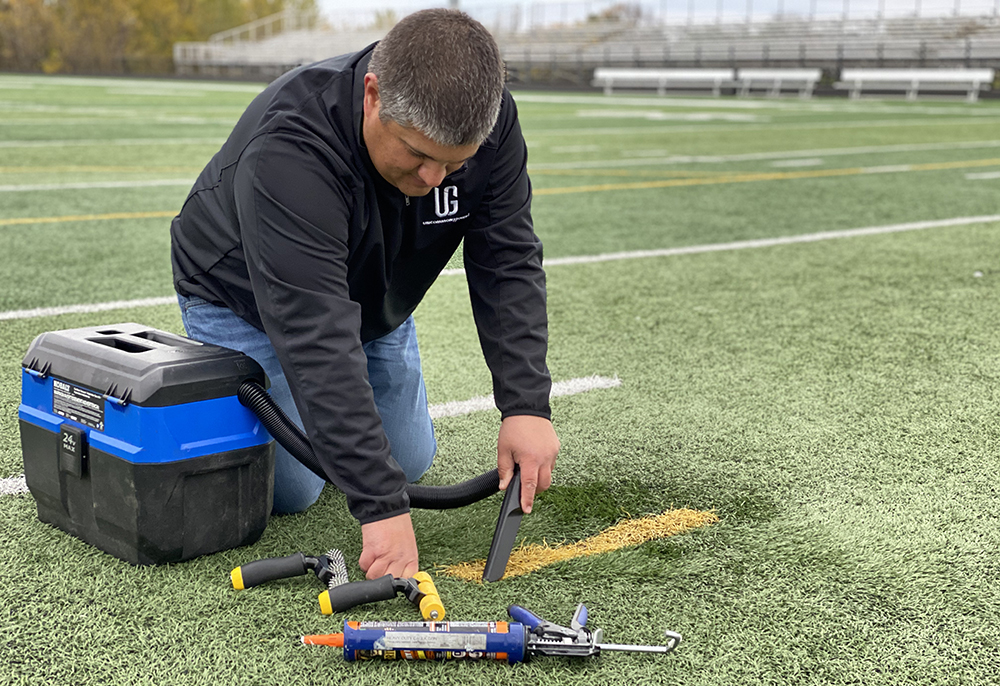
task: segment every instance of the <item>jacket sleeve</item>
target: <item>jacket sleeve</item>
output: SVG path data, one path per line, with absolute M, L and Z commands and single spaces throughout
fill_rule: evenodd
M 350 300 L 347 281 L 348 235 L 352 193 L 343 180 L 351 178 L 339 159 L 320 142 L 291 134 L 271 133 L 254 140 L 246 149 L 236 168 L 234 191 L 249 275 L 262 322 L 282 366 L 314 450 L 330 480 L 345 493 L 350 511 L 362 524 L 408 512 L 404 472 L 392 458 L 367 376 L 367 362 L 360 339 L 361 306 Z
M 552 382 L 546 365 L 547 327 L 545 278 L 542 266 L 542 246 L 533 229 L 530 209 L 531 189 L 526 167 L 527 152 L 517 118 L 516 107 L 507 91 L 497 126 L 498 145 L 486 191 L 464 240 L 464 261 L 474 316 L 484 356 L 492 375 L 495 401 L 503 417 L 514 415 L 534 415 L 550 418 L 549 396 Z

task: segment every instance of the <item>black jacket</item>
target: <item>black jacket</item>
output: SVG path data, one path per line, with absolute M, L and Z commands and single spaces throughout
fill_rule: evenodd
M 391 332 L 411 314 L 462 241 L 466 274 L 482 349 L 493 378 L 494 396 L 503 416 L 526 414 L 549 417 L 550 378 L 546 367 L 547 327 L 541 244 L 533 231 L 525 148 L 512 98 L 506 91 L 497 125 L 475 156 L 426 197 L 407 198 L 377 174 L 361 139 L 363 83 L 372 48 L 302 67 L 279 78 L 254 99 L 223 146 L 200 175 L 171 229 L 175 290 L 226 307 L 268 335 L 278 355 L 314 449 L 331 481 L 346 494 L 352 514 L 364 523 L 408 512 L 404 473 L 393 460 L 367 378 L 367 362 L 361 344 Z

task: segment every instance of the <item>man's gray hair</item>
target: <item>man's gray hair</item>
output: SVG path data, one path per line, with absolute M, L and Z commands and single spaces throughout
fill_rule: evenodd
M 481 145 L 496 124 L 502 99 L 506 70 L 497 44 L 484 26 L 463 12 L 449 9 L 428 9 L 410 14 L 396 24 L 374 50 L 368 69 L 378 78 L 380 104 L 379 117 L 419 131 L 438 144 L 449 146 Z

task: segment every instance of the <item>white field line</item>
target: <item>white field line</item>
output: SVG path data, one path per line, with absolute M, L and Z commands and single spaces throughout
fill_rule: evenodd
M 5 495 L 14 495 L 28 492 L 24 474 L 13 477 L 0 479 L 0 496 Z
M 0 185 L 0 192 L 52 191 L 57 190 L 90 189 L 132 188 L 145 187 L 174 186 L 184 186 L 189 187 L 194 183 L 194 179 L 156 179 L 152 180 L 115 181 L 97 182 L 85 182 L 53 184 L 15 185 Z
M 651 121 L 668 121 L 707 122 L 720 121 L 740 123 L 771 123 L 771 117 L 754 114 L 722 112 L 690 112 L 686 113 L 672 112 L 666 112 L 659 110 L 578 110 L 574 115 L 579 118 L 639 119 Z
M 612 388 L 621 386 L 621 381 L 616 377 L 611 378 L 594 375 L 553 383 L 550 398 L 576 395 L 594 390 Z M 469 399 L 465 401 L 454 401 L 428 406 L 429 414 L 434 419 L 461 416 L 481 411 L 496 409 L 492 395 Z M 0 480 L 0 495 L 15 495 L 28 492 L 25 477 L 21 475 Z
M 267 84 L 246 84 L 161 80 L 145 80 L 141 79 L 63 76 L 17 75 L 5 75 L 0 83 L 0 87 L 77 86 L 85 87 L 132 88 L 143 90 L 174 91 L 193 91 L 258 93 L 264 89 Z
M 823 158 L 814 158 L 802 158 L 782 159 L 773 161 L 770 163 L 772 167 L 781 168 L 791 168 L 815 166 L 821 166 L 824 162 Z
M 217 145 L 225 142 L 225 137 L 205 137 L 203 138 L 154 138 L 132 139 L 73 139 L 51 140 L 14 140 L 0 141 L 0 148 L 32 148 L 82 146 L 146 146 L 169 145 Z
M 466 415 L 476 412 L 496 409 L 493 394 L 462 401 L 453 401 L 429 406 L 430 416 L 434 419 Z M 621 385 L 621 381 L 616 377 L 610 378 L 596 376 L 584 377 L 553 383 L 550 398 L 574 395 L 593 390 L 617 387 Z
M 114 301 L 102 303 L 81 304 L 56 307 L 40 308 L 0 312 L 0 320 L 13 320 L 28 319 L 68 314 L 85 313 L 94 313 L 113 310 L 160 306 L 177 303 L 176 295 L 167 297 L 157 297 L 131 300 Z
M 519 92 L 513 95 L 516 103 L 566 104 L 571 105 L 595 105 L 609 107 L 634 106 L 645 107 L 682 107 L 689 108 L 754 110 L 759 109 L 789 109 L 790 103 L 774 101 L 685 98 L 663 98 L 591 95 L 549 95 Z
M 664 257 L 761 248 L 847 238 L 897 233 L 928 229 L 1000 222 L 1000 215 L 985 215 L 889 225 L 823 232 L 790 236 L 671 248 L 546 259 L 544 263 L 546 267 L 660 257 Z M 105 311 L 167 305 L 176 302 L 176 296 L 88 304 L 0 312 L 0 321 L 27 319 L 77 313 L 93 313 Z M 464 268 L 444 269 L 440 276 L 464 275 Z
M 600 146 L 596 145 L 569 145 L 567 146 L 557 146 L 550 148 L 550 152 L 561 154 L 571 154 L 591 152 L 600 152 Z M 658 154 L 663 155 L 663 152 L 658 152 Z
M 994 125 L 1000 121 L 1000 117 L 961 118 L 957 117 L 931 121 L 925 120 L 873 120 L 838 122 L 792 123 L 777 122 L 767 125 L 727 126 L 729 125 L 653 126 L 582 128 L 563 128 L 548 130 L 533 130 L 527 140 L 528 148 L 536 146 L 540 138 L 566 137 L 577 138 L 582 136 L 619 135 L 629 136 L 657 134 L 688 134 L 695 133 L 744 132 L 800 130 L 841 130 L 845 129 L 926 126 L 938 126 L 959 127 L 965 125 Z
M 183 90 L 176 88 L 164 89 L 160 90 L 148 88 L 109 88 L 105 92 L 110 95 L 142 96 L 146 97 L 150 96 L 175 98 L 180 97 L 194 97 L 201 98 L 205 97 L 207 91 L 195 91 Z M 256 92 L 256 88 L 248 92 Z
M 608 107 L 633 106 L 642 107 L 712 109 L 769 109 L 790 112 L 851 113 L 932 114 L 946 115 L 957 114 L 964 116 L 993 116 L 994 112 L 984 107 L 970 107 L 964 103 L 948 105 L 904 105 L 874 100 L 861 103 L 804 101 L 764 99 L 738 99 L 663 97 L 610 96 L 600 95 L 556 95 L 516 92 L 513 96 L 518 103 L 564 104 L 575 105 L 596 105 Z
M 102 117 L 100 118 L 74 118 L 70 119 L 56 118 L 25 119 L 9 120 L 0 120 L 0 126 L 34 126 L 49 125 L 61 127 L 66 126 L 80 126 L 98 124 L 113 124 L 139 122 L 139 117 Z M 234 119 L 215 119 L 178 116 L 179 117 L 159 117 L 142 119 L 143 123 L 172 123 L 190 125 L 216 125 L 231 128 L 234 124 Z
M 755 126 L 741 127 L 673 127 L 645 128 L 561 129 L 557 131 L 533 131 L 528 142 L 530 148 L 539 145 L 534 139 L 551 136 L 610 135 L 628 135 L 658 133 L 683 133 L 772 130 L 780 125 L 781 130 L 823 128 L 854 128 L 872 126 L 948 125 L 953 126 L 963 123 L 996 123 L 1000 118 L 992 118 L 984 122 L 954 120 L 935 122 L 882 121 L 878 122 L 849 122 L 812 125 L 780 124 L 770 127 Z M 89 139 L 29 140 L 12 140 L 0 141 L 0 148 L 33 148 L 56 147 L 186 145 L 218 145 L 226 141 L 224 137 L 194 138 Z M 938 149 L 957 149 L 983 147 L 997 147 L 993 145 L 952 143 L 948 144 L 929 144 L 944 146 L 924 148 L 917 146 L 882 146 L 888 148 L 896 147 L 933 150 Z M 725 161 L 729 159 L 739 159 L 745 156 L 675 156 L 665 161 Z M 557 168 L 559 165 L 545 165 L 539 168 Z M 655 164 L 663 161 L 647 161 L 643 164 Z M 767 157 L 751 157 L 746 159 L 770 159 Z M 773 153 L 760 153 L 756 155 L 773 155 Z M 614 164 L 612 161 L 600 164 Z
M 783 130 L 796 129 L 832 129 L 911 126 L 926 126 L 994 123 L 1000 121 L 999 117 L 987 118 L 978 119 L 951 119 L 943 121 L 880 120 L 876 121 L 804 124 L 787 124 L 781 123 L 770 126 L 723 127 L 711 126 L 636 128 L 561 129 L 550 131 L 533 131 L 528 142 L 530 148 L 538 145 L 535 138 L 562 136 L 577 137 L 581 135 L 628 135 L 657 133 L 670 134 L 734 131 L 747 132 L 773 130 L 779 127 Z M 87 146 L 131 146 L 220 144 L 225 141 L 225 137 L 206 137 L 202 138 L 104 139 L 19 140 L 0 141 L 0 148 L 21 148 Z
M 776 246 L 817 242 L 829 240 L 896 233 L 936 228 L 942 228 L 985 223 L 1000 222 L 1000 214 L 992 215 L 946 219 L 842 230 L 820 232 L 800 235 L 671 248 L 610 253 L 593 255 L 545 259 L 544 263 L 546 267 L 661 257 L 668 257 L 716 252 L 763 248 Z M 442 271 L 442 275 L 464 274 L 464 269 L 451 269 Z
M 996 179 L 1000 178 L 1000 170 L 995 172 L 968 173 L 964 176 L 968 180 L 989 180 Z
M 637 159 L 597 160 L 529 165 L 529 170 L 539 171 L 550 170 L 637 166 L 667 164 L 711 163 L 778 160 L 798 158 L 816 158 L 820 157 L 913 152 L 965 150 L 1000 148 L 1000 140 L 915 144 L 904 144 L 877 146 L 865 146 L 749 153 L 733 155 L 673 155 L 656 158 L 643 156 Z
M 981 149 L 1000 148 L 1000 140 L 948 143 L 910 144 L 782 151 L 733 155 L 700 156 L 678 155 L 659 157 L 644 157 L 636 159 L 600 160 L 529 165 L 529 170 L 534 171 L 640 166 L 652 166 L 666 164 L 688 164 L 778 160 L 832 156 L 842 156 L 889 153 Z M 0 192 L 68 189 L 130 187 L 165 185 L 189 185 L 192 180 L 172 180 L 141 182 L 103 182 L 108 185 L 65 184 L 61 185 L 15 186 L 0 186 Z M 216 142 L 216 138 L 198 139 L 120 139 L 105 142 L 114 145 L 177 145 Z M 32 141 L 14 145 L 18 141 L 0 141 L 0 147 L 53 147 L 57 144 L 78 145 L 98 144 L 94 141 Z
M 55 113 L 81 115 L 105 116 L 117 118 L 122 117 L 142 117 L 146 114 L 136 109 L 129 109 L 98 107 L 64 106 L 23 103 L 4 101 L 0 101 L 0 112 L 29 113 Z

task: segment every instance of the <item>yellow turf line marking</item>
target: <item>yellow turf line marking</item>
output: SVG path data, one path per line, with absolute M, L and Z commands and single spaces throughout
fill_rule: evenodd
M 82 221 L 158 218 L 173 217 L 178 213 L 175 209 L 168 211 L 132 212 L 113 213 L 96 215 L 76 215 L 49 217 L 32 217 L 5 219 L 0 219 L 0 226 L 5 226 Z
M 552 547 L 535 544 L 523 545 L 512 552 L 507 565 L 504 578 L 527 574 L 560 561 L 600 554 L 638 545 L 645 542 L 678 534 L 721 521 L 715 513 L 688 509 L 667 510 L 661 514 L 625 520 L 595 536 L 576 543 Z M 486 560 L 479 560 L 471 563 L 460 563 L 443 567 L 441 573 L 468 581 L 481 581 Z
M 715 177 L 733 174 L 727 171 L 700 171 L 664 170 L 660 171 L 625 169 L 595 169 L 569 169 L 565 170 L 551 169 L 542 169 L 530 171 L 529 175 L 533 177 L 542 175 L 553 176 L 643 176 L 696 177 Z
M 693 178 L 614 184 L 602 184 L 570 187 L 533 189 L 533 195 L 551 195 L 619 190 L 631 190 L 764 181 L 865 175 L 870 174 L 957 169 L 1000 165 L 1000 158 L 934 163 L 894 165 L 817 170 L 809 170 L 782 172 L 765 172 L 737 173 L 706 178 Z
M 617 184 L 606 184 L 533 190 L 534 195 L 550 195 L 620 190 L 628 190 L 780 180 L 786 180 L 874 174 L 973 168 L 1000 165 L 1000 158 L 947 162 L 820 170 L 807 170 L 787 172 L 765 172 L 724 175 L 706 178 L 688 178 Z M 73 215 L 67 216 L 0 219 L 0 226 L 4 226 L 83 221 L 174 217 L 178 212 L 172 211 L 116 213 L 97 215 Z

